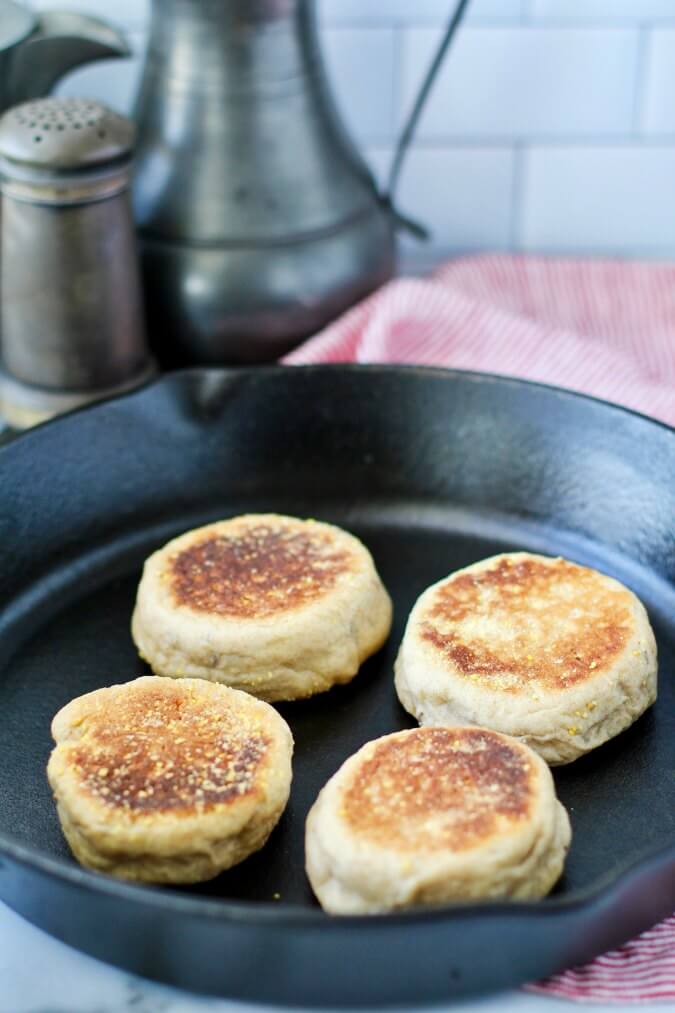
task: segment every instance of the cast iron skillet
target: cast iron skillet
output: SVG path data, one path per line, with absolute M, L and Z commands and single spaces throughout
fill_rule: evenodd
M 673 678 L 675 614 L 675 431 L 616 407 L 549 388 L 483 375 L 406 368 L 321 367 L 177 373 L 144 390 L 44 426 L 0 451 L 0 897 L 36 924 L 82 950 L 146 976 L 202 992 L 276 1003 L 359 1006 L 430 1001 L 514 985 L 581 962 L 652 924 L 675 908 L 675 709 Z M 303 821 L 321 785 L 347 756 L 369 739 L 410 724 L 392 692 L 392 665 L 408 612 L 422 589 L 454 569 L 498 551 L 518 548 L 563 555 L 600 568 L 629 584 L 645 600 L 660 642 L 660 698 L 655 708 L 618 739 L 554 775 L 575 834 L 564 879 L 553 896 L 539 903 L 492 903 L 385 917 L 330 919 L 315 906 L 303 874 Z M 174 534 L 197 524 L 248 510 L 273 510 L 334 521 L 354 531 L 368 543 L 396 605 L 391 639 L 349 687 L 281 708 L 296 737 L 295 779 L 289 808 L 265 849 L 212 883 L 188 890 L 137 887 L 84 871 L 72 861 L 61 836 L 44 775 L 51 715 L 72 696 L 143 673 L 127 630 L 142 558 Z

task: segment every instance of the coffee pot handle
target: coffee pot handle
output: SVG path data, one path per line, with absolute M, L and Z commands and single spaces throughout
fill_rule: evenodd
M 69 71 L 87 63 L 98 60 L 127 57 L 132 54 L 124 35 L 106 21 L 79 13 L 51 10 L 40 14 L 34 32 L 21 44 L 13 55 L 9 85 L 9 106 L 37 98 L 48 93 L 60 78 Z
M 398 183 L 403 163 L 428 98 L 455 34 L 462 21 L 469 0 L 459 0 L 427 70 L 414 102 L 410 113 L 398 139 L 389 172 L 387 184 L 382 199 L 389 207 L 397 222 L 403 229 L 420 239 L 429 239 L 429 232 L 427 228 L 399 212 L 394 205 L 394 196 Z

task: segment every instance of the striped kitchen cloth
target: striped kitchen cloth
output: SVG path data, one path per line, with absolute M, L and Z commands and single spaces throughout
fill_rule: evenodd
M 522 256 L 491 255 L 459 259 L 440 267 L 430 279 L 404 278 L 389 283 L 285 358 L 288 364 L 332 362 L 390 362 L 443 366 L 500 373 L 562 386 L 626 405 L 675 425 L 675 265 L 607 260 L 575 260 Z
M 558 385 L 622 404 L 675 425 L 675 265 L 613 260 L 574 260 L 533 256 L 488 255 L 458 259 L 441 266 L 430 279 L 402 278 L 388 284 L 285 358 L 287 364 L 334 362 L 387 362 L 445 366 L 504 374 Z M 675 999 L 675 915 L 626 945 L 591 962 L 529 987 L 540 993 L 588 1002 L 622 1002 Z

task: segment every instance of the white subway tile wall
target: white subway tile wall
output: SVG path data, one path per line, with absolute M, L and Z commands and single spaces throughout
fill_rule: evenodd
M 467 17 L 448 56 L 402 173 L 397 201 L 403 213 L 427 224 L 433 234 L 427 245 L 404 239 L 406 258 L 428 264 L 441 257 L 483 249 L 517 249 L 628 256 L 675 257 L 675 0 L 469 0 Z M 342 116 L 364 151 L 380 184 L 384 185 L 399 130 L 454 5 L 454 0 L 316 0 L 329 71 Z M 26 0 L 27 5 L 42 9 L 70 7 L 115 20 L 128 29 L 135 59 L 95 65 L 73 73 L 60 87 L 64 93 L 93 95 L 125 111 L 131 110 L 146 42 L 150 0 Z
M 439 253 L 445 245 L 449 252 L 454 248 L 470 250 L 508 248 L 510 240 L 511 203 L 513 191 L 515 155 L 509 148 L 487 147 L 478 148 L 462 147 L 457 149 L 431 148 L 413 150 L 401 185 L 398 201 L 402 212 L 419 220 L 430 228 Z
M 642 120 L 644 128 L 649 134 L 675 134 L 675 28 L 648 32 L 646 51 L 648 55 L 642 99 Z
M 320 0 L 320 15 L 325 21 L 337 23 L 346 20 L 355 22 L 380 21 L 413 24 L 430 20 L 441 22 L 447 19 L 453 8 L 452 0 L 389 0 Z M 466 13 L 466 18 L 491 18 L 501 20 L 519 19 L 523 14 L 527 0 L 470 0 Z
M 529 11 L 536 17 L 585 20 L 594 19 L 602 20 L 627 19 L 633 22 L 642 22 L 655 18 L 671 18 L 675 16 L 672 0 L 529 0 Z
M 387 142 L 391 139 L 397 120 L 397 111 L 395 107 L 396 59 L 396 33 L 394 27 L 374 27 L 334 28 L 325 32 L 324 49 L 330 78 L 335 82 L 338 107 L 358 140 Z
M 525 249 L 570 252 L 580 248 L 591 252 L 624 254 L 634 251 L 650 250 L 659 255 L 674 250 L 675 218 L 673 211 L 673 189 L 675 178 L 675 147 L 658 145 L 642 147 L 612 144 L 600 146 L 532 148 L 526 155 L 520 242 Z
M 638 34 L 629 30 L 575 29 L 561 30 L 526 26 L 493 28 L 468 27 L 457 39 L 455 49 L 443 68 L 420 123 L 419 140 L 436 142 L 459 137 L 517 138 L 614 135 L 631 129 L 637 73 Z M 435 47 L 438 32 L 429 28 L 412 28 L 404 34 L 402 114 L 408 113 Z

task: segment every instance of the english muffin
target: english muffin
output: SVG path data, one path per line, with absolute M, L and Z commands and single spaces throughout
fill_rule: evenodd
M 440 727 L 415 729 L 387 735 L 365 745 L 341 767 L 323 788 L 308 817 L 306 829 L 306 868 L 312 886 L 323 908 L 335 914 L 375 913 L 415 906 L 493 898 L 536 899 L 546 894 L 560 877 L 571 836 L 569 820 L 556 796 L 549 768 L 531 749 L 513 739 L 485 729 Z
M 457 572 L 424 591 L 411 612 L 395 666 L 395 684 L 401 704 L 423 725 L 472 724 L 493 728 L 523 740 L 551 764 L 565 764 L 599 746 L 631 725 L 657 698 L 657 656 L 654 636 L 645 610 L 638 598 L 619 582 L 592 569 L 565 560 L 524 553 L 496 555 Z
M 363 661 L 383 644 L 391 627 L 391 602 L 365 546 L 353 536 L 333 525 L 271 514 L 241 516 L 187 532 L 153 554 L 145 563 L 132 622 L 132 635 L 140 653 L 156 674 L 175 678 L 189 676 L 224 683 L 269 701 L 291 700 L 312 695 L 353 679 Z
M 129 880 L 163 883 L 190 883 L 210 879 L 262 847 L 285 808 L 290 789 L 293 740 L 287 724 L 272 707 L 244 693 L 190 678 L 179 682 L 150 676 L 96 691 L 73 700 L 58 712 L 51 726 L 56 745 L 48 763 L 48 777 L 55 797 L 62 829 L 75 857 L 84 866 Z

